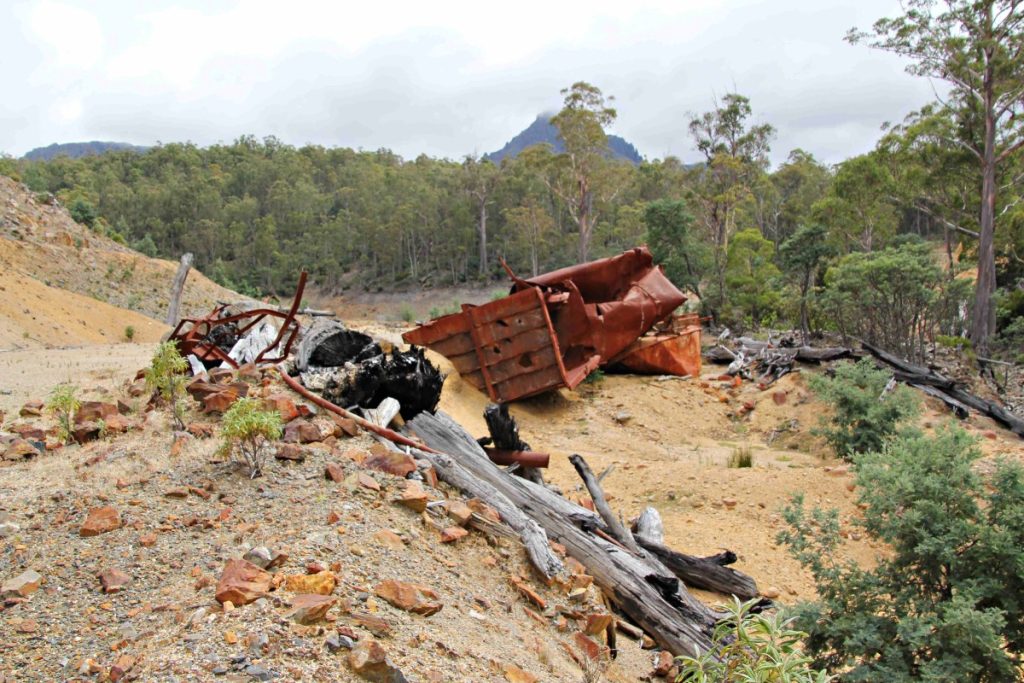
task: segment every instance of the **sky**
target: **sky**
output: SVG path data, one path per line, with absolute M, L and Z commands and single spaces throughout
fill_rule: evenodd
M 408 159 L 424 154 L 454 159 L 497 150 L 542 112 L 559 109 L 561 89 L 584 79 L 615 98 L 618 117 L 612 129 L 652 159 L 673 155 L 687 162 L 699 158 L 686 131 L 690 116 L 712 109 L 715 98 L 734 91 L 750 98 L 756 123 L 771 123 L 777 130 L 771 156 L 777 164 L 798 146 L 830 164 L 872 149 L 884 122 L 896 122 L 935 97 L 930 82 L 905 74 L 903 59 L 842 40 L 850 27 L 868 28 L 876 19 L 900 13 L 897 0 L 592 0 L 577 2 L 522 0 L 514 3 L 273 0 L 171 2 L 126 0 L 3 0 L 0 4 L 0 60 L 6 81 L 0 105 L 0 152 L 15 156 L 54 142 L 105 140 L 151 145 L 160 142 L 229 143 L 243 134 L 273 135 L 287 143 L 392 150 Z

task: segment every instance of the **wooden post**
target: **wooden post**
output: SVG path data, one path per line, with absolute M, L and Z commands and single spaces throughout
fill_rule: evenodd
M 185 282 L 192 265 L 194 257 L 192 253 L 188 252 L 182 255 L 177 271 L 172 284 L 168 314 L 166 321 L 168 325 L 174 326 L 179 321 L 179 313 L 181 298 Z

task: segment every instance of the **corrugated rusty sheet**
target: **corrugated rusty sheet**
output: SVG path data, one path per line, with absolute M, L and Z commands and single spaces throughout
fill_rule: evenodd
M 465 379 L 498 402 L 512 401 L 563 386 L 574 388 L 599 366 L 617 362 L 636 371 L 656 372 L 662 374 L 693 374 L 694 361 L 699 372 L 699 326 L 681 335 L 669 329 L 660 341 L 637 343 L 640 338 L 658 324 L 669 319 L 676 308 L 687 298 L 670 282 L 644 246 L 617 256 L 570 267 L 529 279 L 518 278 L 509 270 L 513 285 L 510 296 L 479 306 L 463 305 L 462 312 L 438 318 L 402 335 L 406 342 L 427 347 L 446 356 Z M 663 364 L 657 360 L 664 355 L 672 360 Z M 681 362 L 679 353 L 688 358 Z

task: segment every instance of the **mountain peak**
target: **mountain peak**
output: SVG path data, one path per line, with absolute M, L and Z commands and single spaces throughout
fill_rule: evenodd
M 563 151 L 563 147 L 558 130 L 551 122 L 552 113 L 541 112 L 529 126 L 514 137 L 499 150 L 485 155 L 483 158 L 497 164 L 507 157 L 515 157 L 526 148 L 538 144 L 549 144 L 557 151 Z M 642 159 L 640 153 L 633 145 L 617 135 L 607 135 L 608 146 L 614 158 L 626 160 L 635 165 L 641 164 Z

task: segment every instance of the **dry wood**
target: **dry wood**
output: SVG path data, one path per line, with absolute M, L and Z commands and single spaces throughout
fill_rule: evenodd
M 641 554 L 640 548 L 630 532 L 621 521 L 614 514 L 609 505 L 600 485 L 586 461 L 579 454 L 573 454 L 569 459 L 586 486 L 597 510 L 606 524 L 611 535 L 634 553 Z
M 170 296 L 168 315 L 166 320 L 167 324 L 173 326 L 178 323 L 180 306 L 184 285 L 192 265 L 194 257 L 192 253 L 189 252 L 182 255 L 178 268 L 173 281 Z

